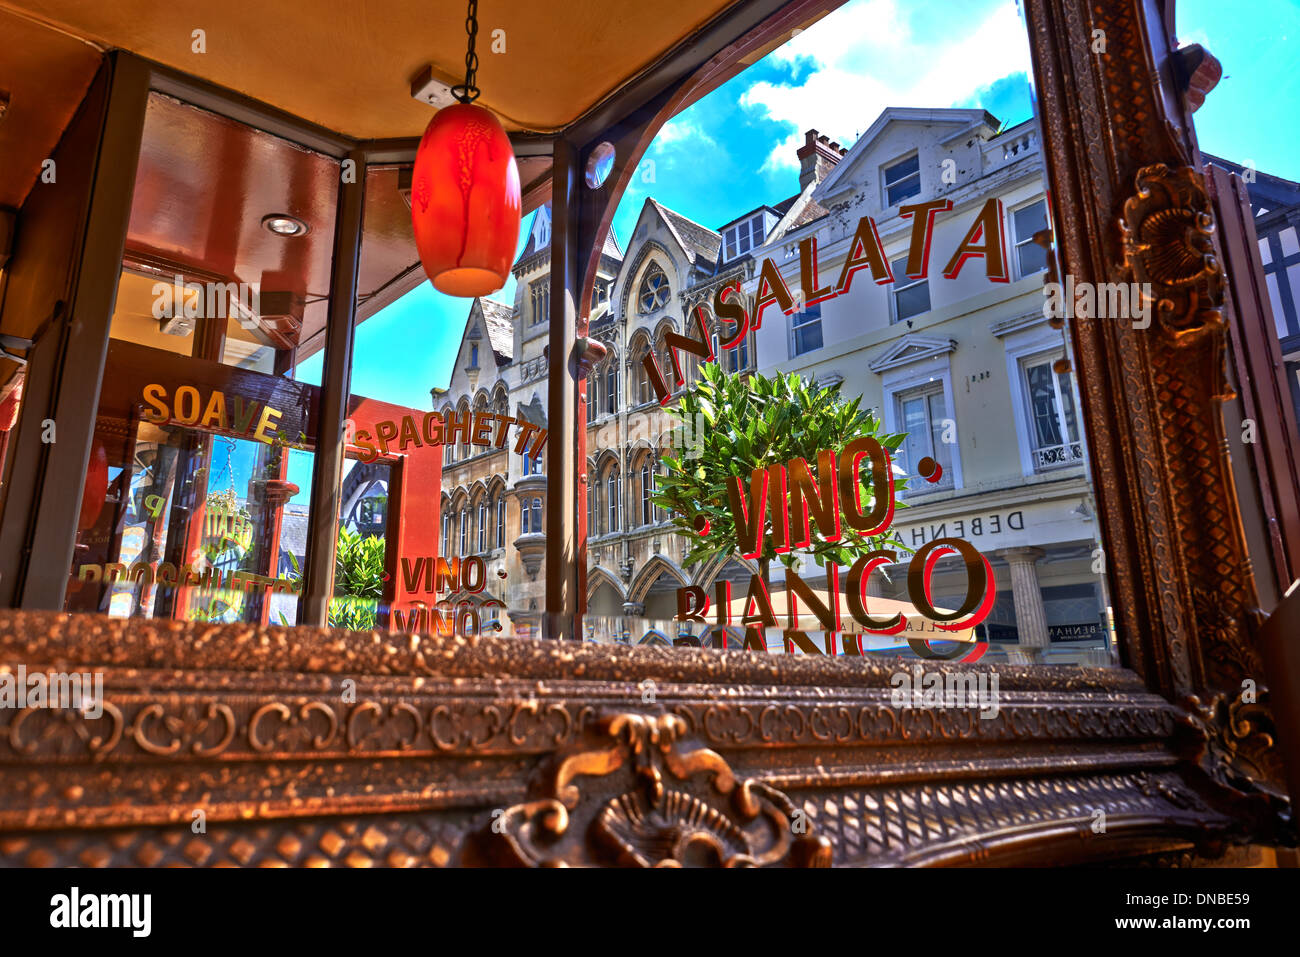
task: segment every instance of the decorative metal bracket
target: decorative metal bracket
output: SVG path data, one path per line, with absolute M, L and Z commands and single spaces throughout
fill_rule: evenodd
M 575 751 L 559 759 L 544 797 L 514 806 L 494 818 L 490 830 L 497 856 L 507 863 L 535 867 L 606 864 L 642 867 L 720 866 L 725 867 L 782 866 L 828 867 L 833 853 L 829 839 L 814 834 L 808 816 L 780 791 L 755 779 L 738 781 L 723 757 L 705 747 L 682 750 L 686 722 L 678 716 L 621 713 L 598 722 L 597 736 L 613 746 Z M 605 800 L 583 794 L 576 781 L 580 776 L 601 779 L 596 789 L 610 792 Z M 703 786 L 698 779 L 708 776 L 710 782 Z

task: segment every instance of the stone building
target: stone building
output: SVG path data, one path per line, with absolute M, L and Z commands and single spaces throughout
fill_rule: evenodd
M 1031 239 L 1048 224 L 1037 132 L 1030 121 L 1006 130 L 983 109 L 887 109 L 848 150 L 812 129 L 798 149 L 800 192 L 710 229 L 647 197 L 623 253 L 610 235 L 593 297 L 590 332 L 608 351 L 587 376 L 588 614 L 597 619 L 623 618 L 622 631 L 671 637 L 677 587 L 725 578 L 745 583 L 757 564 L 730 555 L 690 569 L 682 564 L 688 543 L 650 499 L 665 451 L 688 439 L 657 401 L 641 360 L 651 349 L 669 376 L 668 331 L 693 333 L 700 305 L 717 353 L 718 329 L 707 307 L 719 286 L 738 283 L 752 313 L 761 259 L 771 257 L 796 295 L 800 287 L 800 241 L 813 236 L 823 284 L 837 277 L 861 216 L 873 217 L 895 280 L 890 284 L 859 277 L 845 294 L 807 306 L 799 295 L 789 316 L 772 306 L 738 346 L 717 356 L 726 371 L 796 372 L 824 384 L 835 383 L 881 416 L 885 432 L 909 434 L 896 459 L 897 471 L 910 478 L 895 523 L 903 543 L 914 550 L 935 537 L 965 537 L 991 559 L 999 593 L 986 627 L 990 638 L 1018 641 L 1027 657 L 1084 660 L 1109 653 L 1099 545 L 1064 339 L 1043 315 L 1045 251 Z M 443 553 L 487 555 L 490 573 L 506 571 L 501 600 L 522 619 L 541 604 L 543 466 L 506 451 L 462 446 L 448 450 L 443 497 Z M 436 397 L 436 408 L 512 410 L 544 425 L 549 214 L 542 209 L 514 271 L 518 282 L 513 308 L 486 298 L 473 302 L 448 394 Z M 942 265 L 990 199 L 999 201 L 1007 279 L 991 282 L 981 259 L 970 260 L 949 280 Z M 951 200 L 951 209 L 936 214 L 925 277 L 905 275 L 913 223 L 898 208 L 932 199 Z M 936 580 L 936 601 L 958 607 L 963 589 L 961 568 L 944 563 Z M 904 567 L 869 585 L 877 596 L 907 600 Z M 925 482 L 912 473 L 925 455 L 943 465 L 938 483 Z M 698 374 L 698 359 L 681 354 L 686 389 Z M 825 580 L 817 566 L 807 562 L 801 572 L 811 581 Z
M 488 592 L 508 608 L 514 632 L 525 635 L 537 626 L 544 597 L 545 446 L 536 459 L 515 453 L 513 437 L 503 448 L 473 446 L 466 441 L 444 447 L 440 547 L 442 556 L 482 556 L 487 567 Z M 545 205 L 532 216 L 528 241 L 513 268 L 517 288 L 513 305 L 485 297 L 473 299 L 447 390 L 432 389 L 433 407 L 444 412 L 488 411 L 524 420 L 542 428 L 547 427 L 547 336 L 549 320 L 550 213 Z M 623 258 L 612 230 L 607 237 L 592 305 L 595 318 L 608 309 L 608 290 Z

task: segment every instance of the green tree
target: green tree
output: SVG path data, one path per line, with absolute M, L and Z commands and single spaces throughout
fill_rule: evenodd
M 684 560 L 688 567 L 737 548 L 736 527 L 728 501 L 727 480 L 737 475 L 748 489 L 752 470 L 802 457 L 814 468 L 819 450 L 828 449 L 838 452 L 853 439 L 871 436 L 892 453 L 902 444 L 905 434 L 884 434 L 881 423 L 871 410 L 860 410 L 861 397 L 845 398 L 837 385 L 818 387 L 794 373 L 768 376 L 727 374 L 715 362 L 703 365 L 701 381 L 668 410 L 693 436 L 694 453 L 688 457 L 682 448 L 664 456 L 667 474 L 660 477 L 653 498 L 655 504 L 671 511 L 675 528 L 694 542 Z M 828 542 L 813 523 L 810 544 L 806 550 L 820 566 L 828 560 L 847 567 L 862 553 L 879 548 L 905 548 L 893 530 L 869 539 L 844 523 L 839 542 Z M 779 558 L 787 567 L 794 566 L 796 554 L 777 554 L 772 545 L 770 512 L 765 512 L 766 541 L 759 562 L 765 582 L 772 558 Z M 871 469 L 860 470 L 863 509 L 874 506 Z M 709 520 L 709 532 L 701 537 L 694 527 L 698 515 Z
M 382 537 L 373 535 L 365 537 L 340 526 L 337 545 L 334 584 L 335 595 L 329 601 L 328 626 L 360 631 L 373 630 L 376 624 L 378 605 L 383 596 L 383 576 L 385 572 L 385 542 Z M 301 584 L 302 576 L 297 559 L 290 553 L 289 557 L 293 571 L 286 577 Z

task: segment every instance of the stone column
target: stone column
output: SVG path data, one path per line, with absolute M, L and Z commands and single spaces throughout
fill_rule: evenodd
M 1041 652 L 1050 645 L 1045 611 L 1035 565 L 1046 553 L 1040 548 L 1028 546 L 1002 549 L 997 554 L 1009 563 L 1018 637 L 1018 649 L 1008 650 L 1008 658 L 1014 663 L 1033 663 L 1041 658 Z
M 634 617 L 643 617 L 645 613 L 645 603 L 628 601 L 623 603 L 623 612 L 625 616 Z
M 886 569 L 879 569 L 867 579 L 866 588 L 866 593 L 868 597 L 876 597 L 881 598 L 886 597 L 886 590 L 884 580 L 880 573 Z M 898 572 L 905 574 L 905 570 L 904 566 L 898 566 Z M 889 569 L 893 575 L 895 573 L 893 569 Z

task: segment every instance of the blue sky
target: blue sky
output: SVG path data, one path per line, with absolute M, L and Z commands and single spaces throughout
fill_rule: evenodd
M 1007 0 L 852 0 L 671 120 L 657 135 L 615 214 L 614 225 L 624 247 L 647 195 L 713 229 L 758 206 L 780 202 L 798 190 L 796 150 L 811 127 L 848 147 L 886 106 L 983 107 L 1011 126 L 1031 116 L 1027 38 L 1014 3 Z M 1202 149 L 1300 181 L 1295 128 L 1300 30 L 1300 0 L 1253 0 L 1246 16 L 1240 6 L 1213 0 L 1178 0 L 1179 40 L 1202 43 L 1222 61 L 1226 75 L 1195 117 Z M 446 386 L 468 313 L 468 301 L 440 295 L 427 283 L 362 324 L 357 331 L 352 386 L 355 393 L 420 409 L 430 409 L 430 386 Z M 300 367 L 298 378 L 319 384 L 320 354 Z M 492 298 L 513 304 L 514 278 Z M 527 218 L 521 230 L 521 249 L 530 223 Z
M 1176 7 L 1176 29 L 1180 43 L 1201 43 L 1220 60 L 1225 75 L 1193 117 L 1201 150 L 1241 163 L 1254 160 L 1255 169 L 1300 182 L 1300 134 L 1300 73 L 1300 0 L 1252 0 L 1246 7 L 1215 0 L 1178 0 Z

